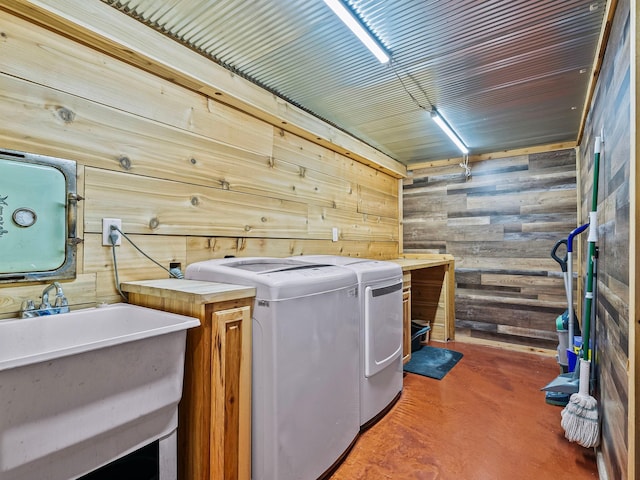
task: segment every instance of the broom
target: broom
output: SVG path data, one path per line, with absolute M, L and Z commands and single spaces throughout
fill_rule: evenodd
M 592 204 L 590 215 L 590 222 L 588 242 L 588 258 L 587 281 L 585 292 L 585 310 L 583 318 L 583 326 L 582 357 L 580 361 L 580 370 L 579 391 L 571 396 L 568 404 L 561 412 L 562 419 L 561 424 L 565 431 L 565 436 L 569 441 L 576 442 L 584 447 L 589 448 L 597 446 L 599 442 L 599 430 L 598 407 L 596 399 L 589 395 L 590 379 L 590 359 L 589 355 L 590 331 L 590 322 L 593 304 L 593 287 L 595 248 L 597 240 L 597 204 L 601 138 L 596 136 L 594 151 L 594 174 Z

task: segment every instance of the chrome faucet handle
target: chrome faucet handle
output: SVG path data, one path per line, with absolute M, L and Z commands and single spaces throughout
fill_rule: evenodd
M 54 305 L 52 309 L 54 314 L 67 313 L 70 311 L 70 307 L 69 307 L 67 299 L 63 293 L 61 287 L 57 293 L 55 298 Z
M 35 305 L 34 301 L 31 299 L 27 299 L 22 302 L 22 305 L 21 310 L 24 311 L 29 310 L 33 310 L 36 308 Z
M 35 302 L 31 299 L 27 299 L 22 302 L 21 309 L 21 318 L 27 318 L 33 316 L 36 309 Z
M 63 291 L 59 291 L 56 295 L 53 306 L 58 307 L 63 307 L 68 306 L 68 301 L 66 297 L 62 292 Z
M 60 299 L 64 306 L 65 305 L 67 304 L 67 300 L 62 288 L 62 287 L 59 283 L 55 282 L 54 281 L 54 285 L 55 285 L 57 289 L 56 294 L 56 305 Z

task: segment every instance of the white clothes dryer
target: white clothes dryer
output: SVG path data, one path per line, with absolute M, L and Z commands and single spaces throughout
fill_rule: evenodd
M 292 258 L 307 262 L 343 266 L 355 272 L 359 283 L 359 305 L 361 354 L 360 365 L 360 423 L 364 430 L 373 423 L 392 406 L 402 390 L 403 375 L 402 366 L 403 317 L 402 304 L 402 270 L 399 265 L 389 262 L 341 256 L 323 255 L 305 255 Z
M 191 264 L 186 268 L 185 279 L 225 282 L 256 287 L 257 292 L 252 317 L 252 480 L 295 480 L 320 478 L 349 449 L 359 432 L 359 320 L 357 316 L 357 277 L 351 270 L 336 266 L 321 266 L 297 260 L 253 257 L 210 260 Z

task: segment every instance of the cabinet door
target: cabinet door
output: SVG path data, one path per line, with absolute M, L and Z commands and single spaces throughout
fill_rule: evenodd
M 251 321 L 250 306 L 212 312 L 212 340 L 211 377 L 212 392 L 211 401 L 210 457 L 210 479 L 250 480 L 251 408 L 250 398 L 251 386 Z
M 403 290 L 403 364 L 409 361 L 411 357 L 411 291 L 410 287 L 405 287 Z

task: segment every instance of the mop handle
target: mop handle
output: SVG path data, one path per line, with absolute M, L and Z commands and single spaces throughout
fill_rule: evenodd
M 583 319 L 583 327 L 582 358 L 589 361 L 590 325 L 590 319 L 592 311 L 593 295 L 593 280 L 595 249 L 597 238 L 597 213 L 598 185 L 600 161 L 600 155 L 601 137 L 596 137 L 594 149 L 594 176 L 593 185 L 592 206 L 590 214 L 590 231 L 588 241 L 588 259 L 587 280 L 585 290 L 585 309 Z
M 600 159 L 601 137 L 595 137 L 594 154 L 594 183 L 593 188 L 592 199 L 591 212 L 596 212 L 598 203 L 597 204 L 598 196 L 598 183 L 599 173 Z
M 580 226 L 570 232 L 567 238 L 567 252 L 573 252 L 573 241 L 576 236 L 582 233 L 589 227 L 589 223 Z
M 573 243 L 574 238 L 585 231 L 590 224 L 587 223 L 576 228 L 570 232 L 567 238 L 567 248 L 568 266 L 567 285 L 568 309 L 568 325 L 569 347 L 573 352 L 574 344 L 574 339 L 575 335 L 573 317 L 574 317 L 573 296 L 573 265 L 572 261 Z

